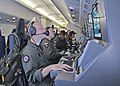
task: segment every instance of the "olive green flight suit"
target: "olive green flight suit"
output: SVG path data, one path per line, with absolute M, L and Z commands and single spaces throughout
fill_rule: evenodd
M 22 65 L 25 72 L 26 77 L 29 84 L 29 86 L 53 86 L 53 81 L 50 77 L 49 75 L 44 78 L 42 76 L 42 68 L 46 67 L 48 65 L 48 61 L 47 60 L 44 56 L 42 51 L 39 46 L 29 41 L 28 43 L 22 51 L 21 53 L 22 55 L 21 54 L 22 58 Z
M 47 59 L 48 59 L 49 64 L 54 64 L 58 63 L 60 59 L 62 56 L 59 52 L 59 51 L 51 41 L 46 38 L 45 38 L 41 41 L 40 46 L 42 49 L 46 58 Z

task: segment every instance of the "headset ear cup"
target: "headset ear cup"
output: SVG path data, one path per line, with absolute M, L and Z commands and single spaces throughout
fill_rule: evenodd
M 36 34 L 36 30 L 34 26 L 30 26 L 29 32 L 31 36 L 35 35 Z
M 49 36 L 49 31 L 47 30 L 43 33 L 47 36 Z

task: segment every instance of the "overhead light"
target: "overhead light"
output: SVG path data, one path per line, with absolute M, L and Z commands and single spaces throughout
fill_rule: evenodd
M 58 21 L 57 21 L 55 17 L 51 16 L 49 16 L 49 14 L 41 8 L 39 7 L 40 8 L 35 8 L 36 12 L 37 11 L 42 15 L 43 15 L 53 21 L 61 25 L 62 24 Z
M 75 18 L 75 15 L 72 15 L 73 18 Z
M 68 8 L 72 11 L 76 10 L 72 7 L 70 7 Z
M 49 14 L 41 8 L 35 8 L 35 10 L 39 12 L 41 15 L 48 16 Z
M 8 19 L 5 21 L 10 22 L 10 20 Z
M 34 3 L 29 0 L 20 0 L 20 1 L 33 8 L 37 7 L 36 6 Z M 18 1 L 19 3 L 19 0 L 15 0 Z
M 50 15 L 45 11 L 41 8 L 39 7 L 34 9 L 37 11 L 42 15 L 43 15 L 53 21 L 61 25 L 61 23 L 60 22 L 56 20 L 56 18 Z
M 16 18 L 17 17 L 13 17 L 12 20 L 15 20 Z
M 61 25 L 62 27 L 62 23 L 56 19 L 56 18 L 52 16 L 48 16 L 48 18 L 57 23 Z
M 55 20 L 55 22 L 62 26 L 64 23 L 61 22 L 57 20 Z
M 0 21 L 2 18 L 3 17 L 0 17 Z
M 47 17 L 54 21 L 56 20 L 56 18 L 52 16 L 49 16 Z

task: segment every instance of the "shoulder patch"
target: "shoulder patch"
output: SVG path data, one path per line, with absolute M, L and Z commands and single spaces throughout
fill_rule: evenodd
M 27 63 L 30 59 L 29 56 L 24 56 L 23 58 L 23 62 Z
M 49 44 L 48 46 L 48 43 L 44 43 L 45 48 L 48 48 Z

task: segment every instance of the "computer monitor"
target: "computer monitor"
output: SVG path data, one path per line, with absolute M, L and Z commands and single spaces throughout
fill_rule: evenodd
M 100 24 L 100 20 L 98 10 L 97 3 L 93 5 L 92 8 L 92 18 L 93 24 L 94 38 L 96 39 L 100 39 L 101 41 L 102 37 L 102 36 Z

